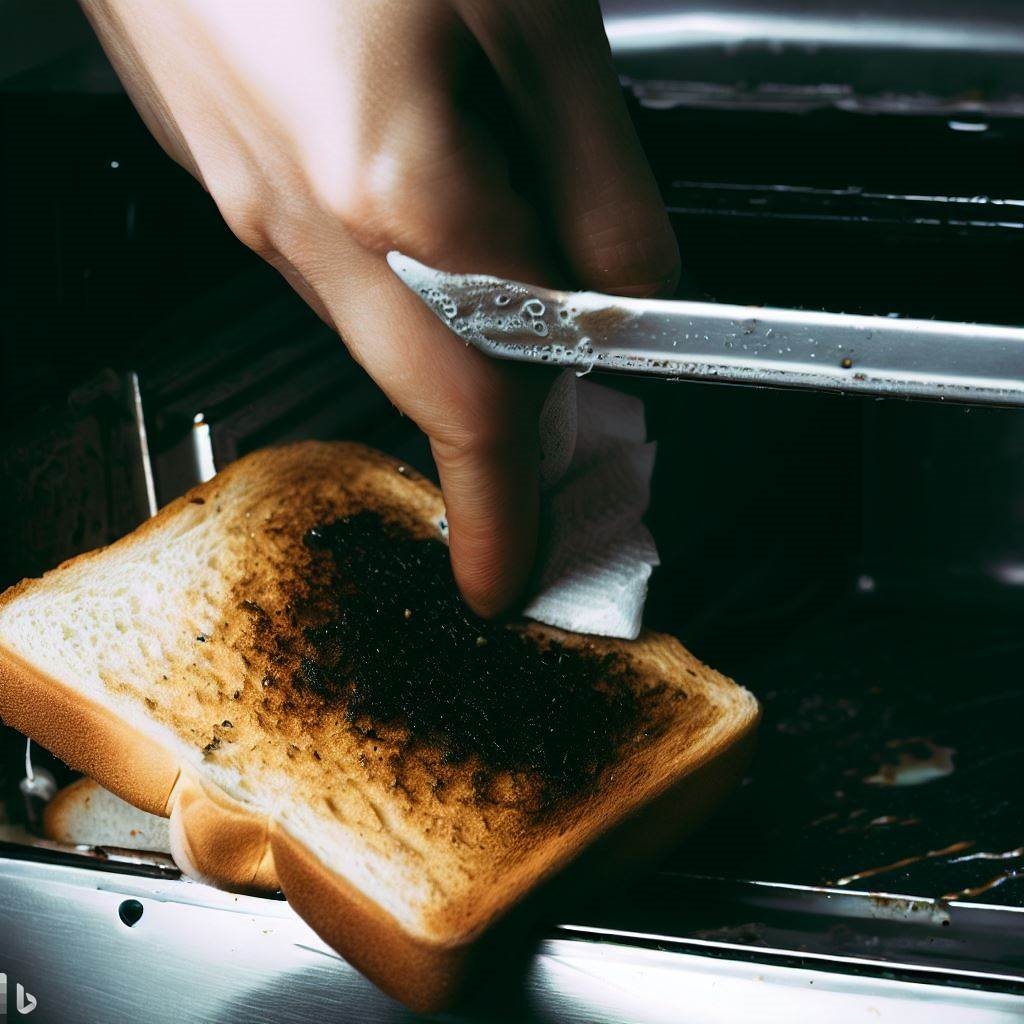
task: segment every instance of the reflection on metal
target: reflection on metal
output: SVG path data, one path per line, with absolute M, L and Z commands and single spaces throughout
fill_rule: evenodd
M 795 0 L 603 0 L 602 8 L 615 62 L 625 84 L 644 105 L 791 110 L 835 108 L 899 114 L 947 111 L 952 115 L 989 113 L 995 116 L 1020 116 L 1024 111 L 1024 26 L 1016 0 L 980 0 L 969 5 L 948 0 L 822 0 L 812 5 Z
M 841 887 L 859 881 L 882 874 L 886 874 L 902 868 L 907 867 L 924 860 L 947 857 L 951 854 L 960 852 L 969 848 L 973 845 L 971 841 L 963 840 L 937 850 L 933 850 L 903 858 L 891 863 L 862 870 L 850 875 L 837 879 L 834 884 Z
M 915 737 L 908 739 L 889 740 L 882 756 L 882 762 L 876 771 L 862 780 L 867 784 L 881 786 L 911 786 L 925 784 L 950 775 L 955 769 L 955 748 L 941 745 L 926 737 Z
M 849 202 L 871 210 L 873 223 L 883 223 L 1002 228 L 1017 231 L 1024 231 L 1024 199 L 1003 197 L 880 192 L 858 187 L 828 188 L 799 185 L 674 180 L 671 184 L 669 211 L 685 208 L 687 199 L 692 203 L 703 194 L 711 200 L 723 196 L 734 196 L 756 207 L 751 213 L 759 218 L 780 213 L 797 216 L 813 214 L 818 221 L 863 219 L 863 213 L 836 212 L 837 205 L 842 211 Z M 889 217 L 878 215 L 888 207 Z
M 737 110 L 801 113 L 831 109 L 854 113 L 951 117 L 946 126 L 952 131 L 981 134 L 989 131 L 990 125 L 985 121 L 957 119 L 982 115 L 996 117 L 1019 117 L 1024 115 L 1024 95 L 1014 94 L 986 98 L 982 101 L 966 92 L 935 95 L 891 89 L 879 92 L 863 91 L 857 84 L 828 82 L 810 84 L 798 83 L 780 83 L 714 82 L 635 77 L 627 74 L 622 83 L 642 106 L 654 110 L 670 110 L 676 108 Z
M 947 901 L 953 901 L 973 899 L 985 894 L 1000 886 L 1021 876 L 1021 871 L 1017 869 L 1009 869 L 996 875 L 979 885 L 968 887 L 945 895 L 943 899 Z
M 551 1006 L 576 1019 L 599 1022 L 630 1020 L 676 1022 L 683 1020 L 712 1024 L 745 1020 L 829 1020 L 841 1023 L 858 1020 L 889 1019 L 907 1024 L 944 1022 L 962 1024 L 1013 1019 L 1020 1012 L 1018 996 L 820 972 L 810 967 L 782 967 L 761 963 L 737 963 L 698 956 L 645 949 L 628 951 L 565 941 L 546 942 L 533 970 L 539 992 L 551 999 Z
M 906 398 L 927 398 L 973 404 L 1024 406 L 1024 329 L 982 325 L 681 301 L 628 299 L 588 292 L 554 291 L 482 275 L 456 275 L 428 268 L 399 253 L 388 255 L 393 270 L 456 334 L 483 351 L 501 358 L 571 367 L 583 372 L 598 369 L 677 379 L 821 390 Z
M 867 49 L 906 49 L 987 53 L 1024 53 L 1024 26 L 1008 24 L 965 23 L 965 19 L 921 19 L 885 17 L 822 17 L 804 12 L 798 16 L 785 12 L 691 10 L 662 13 L 611 15 L 605 19 L 606 30 L 614 52 L 620 54 L 712 45 L 736 46 L 771 43 L 777 46 L 831 46 Z
M 195 415 L 191 434 L 195 473 L 198 482 L 203 483 L 213 478 L 216 474 L 216 470 L 210 429 L 203 414 L 199 413 Z
M 6 972 L 37 996 L 42 1020 L 145 1020 L 153 1022 L 288 1020 L 297 1022 L 326 1020 L 408 1021 L 408 1013 L 375 989 L 319 939 L 283 901 L 230 894 L 197 883 L 105 874 L 66 866 L 0 860 L 0 885 L 4 894 L 4 928 L 0 936 L 0 952 Z M 711 1024 L 740 1020 L 756 1001 L 759 1019 L 829 1019 L 838 1023 L 878 1018 L 906 1022 L 994 1024 L 1020 1018 L 1024 997 L 1006 978 L 989 984 L 981 972 L 948 973 L 887 967 L 861 959 L 785 954 L 713 940 L 677 940 L 672 935 L 632 934 L 611 928 L 562 927 L 541 944 L 519 980 L 510 978 L 500 1006 L 483 1003 L 451 1020 L 509 1020 L 508 999 L 518 1000 L 515 1020 L 670 1021 L 686 1020 Z M 71 948 L 75 956 L 54 956 Z
M 142 876 L 178 879 L 182 874 L 171 857 L 165 853 L 110 846 L 70 845 L 45 838 L 19 826 L 0 826 L 0 856 L 8 853 L 18 860 L 54 864 L 62 864 L 87 869 L 92 868 L 120 873 L 128 872 Z
M 132 371 L 128 376 L 131 399 L 132 414 L 134 419 L 139 450 L 139 460 L 144 484 L 146 505 L 150 516 L 155 515 L 158 509 L 152 465 L 138 374 Z

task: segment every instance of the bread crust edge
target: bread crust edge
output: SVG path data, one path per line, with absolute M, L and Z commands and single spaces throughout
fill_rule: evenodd
M 483 927 L 447 946 L 409 932 L 373 900 L 327 866 L 277 822 L 242 805 L 210 781 L 200 779 L 157 742 L 124 722 L 110 709 L 89 700 L 66 685 L 36 670 L 0 643 L 0 695 L 5 723 L 28 735 L 58 757 L 137 807 L 170 819 L 172 856 L 186 873 L 220 887 L 258 893 L 281 889 L 295 910 L 319 936 L 385 992 L 418 1013 L 436 1012 L 451 1006 L 461 993 L 471 953 Z M 554 860 L 538 882 L 538 890 L 508 915 L 527 915 L 550 897 L 557 881 L 577 875 L 613 875 L 658 851 L 696 826 L 738 780 L 750 759 L 760 713 L 755 711 L 740 732 L 730 734 L 700 766 L 680 777 L 620 821 L 577 857 Z
M 462 979 L 460 970 L 470 942 L 445 947 L 410 933 L 375 902 L 321 862 L 277 823 L 247 808 L 209 781 L 197 778 L 156 741 L 126 723 L 111 711 L 26 663 L 0 643 L 0 700 L 3 722 L 28 735 L 75 770 L 88 775 L 116 795 L 142 809 L 170 819 L 172 856 L 185 873 L 222 888 L 257 893 L 281 889 L 297 913 L 329 944 L 384 991 L 417 1012 L 433 1012 L 449 1006 Z

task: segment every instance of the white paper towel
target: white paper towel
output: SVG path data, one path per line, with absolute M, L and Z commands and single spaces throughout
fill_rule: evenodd
M 578 632 L 633 639 L 639 636 L 649 577 L 659 558 L 654 541 L 641 519 L 648 506 L 656 445 L 647 442 L 643 402 L 638 399 L 576 377 L 574 371 L 565 371 L 554 383 L 541 413 L 542 481 L 545 529 L 540 549 L 539 589 L 523 610 L 527 616 L 543 623 Z

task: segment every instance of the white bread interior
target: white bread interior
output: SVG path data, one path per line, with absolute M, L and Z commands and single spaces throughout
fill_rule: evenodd
M 138 809 L 86 776 L 62 788 L 45 807 L 43 818 L 44 833 L 48 839 L 69 845 L 106 846 L 170 854 L 168 819 Z

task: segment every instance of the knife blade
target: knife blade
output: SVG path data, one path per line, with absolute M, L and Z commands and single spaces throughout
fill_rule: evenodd
M 494 357 L 574 368 L 580 375 L 594 369 L 688 380 L 857 393 L 888 397 L 927 398 L 971 404 L 1024 406 L 1024 328 L 676 300 L 631 299 L 584 291 L 558 291 L 482 274 L 456 274 L 434 269 L 394 250 L 387 257 L 392 270 L 459 338 Z

